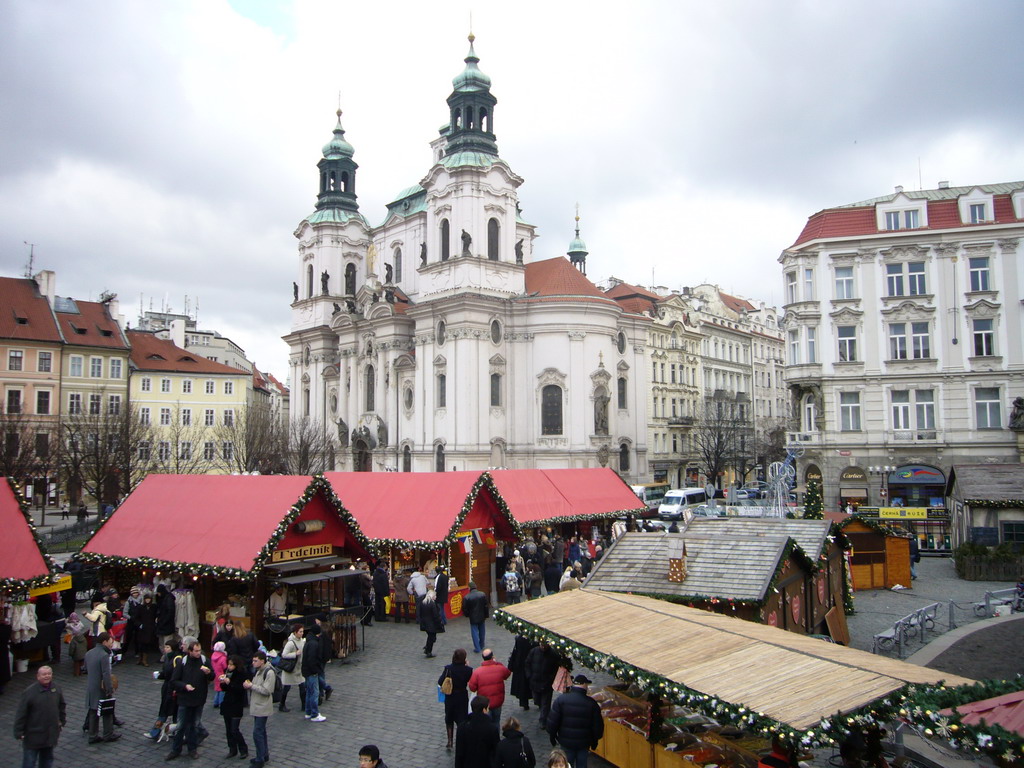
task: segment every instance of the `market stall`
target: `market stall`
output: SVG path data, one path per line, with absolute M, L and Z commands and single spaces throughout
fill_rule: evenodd
M 646 766 L 710 764 L 736 766 L 745 765 L 743 750 L 727 749 L 724 740 L 743 741 L 747 752 L 761 739 L 777 733 L 808 748 L 832 744 L 850 722 L 875 722 L 892 716 L 915 692 L 943 683 L 947 686 L 970 685 L 972 680 L 783 631 L 773 627 L 647 597 L 598 591 L 588 587 L 508 607 L 496 613 L 495 620 L 513 633 L 548 642 L 558 652 L 585 667 L 609 673 L 622 682 L 608 696 L 623 695 L 637 703 L 620 702 L 604 709 L 609 728 L 598 751 L 617 766 Z M 688 763 L 673 763 L 670 753 L 688 753 Z M 664 742 L 664 719 L 677 727 Z
M 905 588 L 912 588 L 910 544 L 912 534 L 888 525 L 874 517 L 866 516 L 857 512 L 836 525 L 851 544 L 850 556 L 852 588 L 856 590 L 889 589 L 898 584 Z
M 391 578 L 418 568 L 432 579 L 438 564 L 447 565 L 450 579 L 449 597 L 445 607 L 448 617 L 461 615 L 461 602 L 472 579 L 484 593 L 491 593 L 495 582 L 496 550 L 499 541 L 515 541 L 521 538 L 521 532 L 488 472 L 386 473 L 331 472 L 323 475 L 387 565 Z
M 345 615 L 345 590 L 356 561 L 369 559 L 372 548 L 361 529 L 321 477 L 291 476 L 149 475 L 93 535 L 76 558 L 102 566 L 105 580 L 126 591 L 132 586 L 152 592 L 162 583 L 171 590 L 176 606 L 176 628 L 178 636 L 193 635 L 207 643 L 215 632 L 217 619 L 227 617 L 271 643 L 271 632 L 312 614 L 330 614 L 332 623 L 341 625 L 343 642 L 336 652 L 354 651 L 354 621 L 359 617 Z M 277 585 L 285 586 L 283 601 L 274 601 L 275 615 L 265 616 L 264 607 Z
M 62 618 L 38 618 L 33 598 L 45 596 L 48 603 L 51 595 L 65 587 L 64 580 L 56 573 L 56 569 L 39 539 L 26 503 L 7 478 L 0 482 L 0 528 L 5 532 L 0 538 L 0 689 L 12 678 L 8 653 L 13 653 L 16 667 L 23 667 L 34 657 L 42 658 L 46 648 L 52 648 L 56 643 L 58 652 L 64 622 Z

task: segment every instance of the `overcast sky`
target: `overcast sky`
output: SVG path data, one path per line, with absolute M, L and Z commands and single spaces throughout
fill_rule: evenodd
M 795 240 L 808 216 L 820 209 L 947 180 L 954 186 L 1024 179 L 1022 2 L 629 2 L 335 2 L 0 0 L 0 275 L 21 277 L 35 242 L 35 268 L 56 270 L 58 294 L 94 300 L 105 288 L 119 294 L 126 317 L 135 326 L 139 305 L 183 311 L 187 295 L 203 326 L 233 338 L 261 368 L 285 377 L 292 280 L 299 280 L 294 229 L 314 208 L 321 148 L 331 137 L 340 90 L 346 136 L 355 148 L 360 209 L 375 226 L 397 192 L 420 181 L 430 166 L 429 142 L 447 119 L 446 99 L 466 53 L 471 10 L 477 55 L 498 100 L 494 121 L 500 154 L 525 181 L 519 192 L 524 218 L 539 227 L 535 258 L 563 255 L 573 235 L 574 207 L 579 202 L 590 277 L 678 287 L 708 282 L 752 299 L 778 303 L 782 289 L 777 256 Z

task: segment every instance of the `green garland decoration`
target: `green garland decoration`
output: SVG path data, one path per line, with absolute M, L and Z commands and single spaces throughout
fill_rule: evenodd
M 27 590 L 45 586 L 54 582 L 54 578 L 58 571 L 56 565 L 46 550 L 35 526 L 27 501 L 13 479 L 8 477 L 5 479 L 12 491 L 19 509 L 47 568 L 47 573 L 30 579 L 20 579 L 12 578 L 0 579 L 0 590 L 6 591 Z
M 574 524 L 582 522 L 613 519 L 629 515 L 640 516 L 648 511 L 646 507 L 639 507 L 634 509 L 626 509 L 597 513 L 558 516 L 536 520 L 525 521 L 522 525 L 523 528 L 529 529 L 558 524 Z
M 1001 500 L 981 499 L 965 499 L 963 503 L 972 507 L 979 506 L 993 508 L 1024 508 L 1024 499 L 1005 499 Z
M 907 537 L 906 531 L 900 528 L 884 523 L 879 520 L 860 515 L 859 513 L 855 513 L 836 525 L 841 532 L 854 522 L 859 522 L 865 525 L 873 531 L 882 535 L 891 536 Z
M 509 631 L 532 640 L 544 641 L 561 655 L 574 659 L 584 667 L 605 672 L 624 682 L 635 683 L 648 694 L 653 694 L 667 701 L 699 711 L 722 722 L 727 719 L 740 727 L 767 736 L 779 736 L 791 744 L 815 749 L 838 744 L 850 728 L 881 727 L 897 719 L 907 722 L 929 738 L 938 737 L 947 740 L 951 747 L 963 751 L 987 754 L 1007 764 L 1024 764 L 1024 739 L 997 726 L 966 725 L 955 712 L 949 716 L 938 715 L 939 710 L 1024 689 L 1024 675 L 1012 681 L 989 681 L 970 686 L 948 687 L 940 683 L 933 685 L 907 685 L 853 712 L 836 714 L 823 719 L 814 727 L 802 730 L 773 719 L 741 703 L 728 702 L 630 664 L 615 656 L 602 653 L 521 619 L 499 609 L 494 612 L 494 621 Z
M 157 571 L 170 571 L 190 574 L 197 578 L 201 576 L 240 580 L 247 580 L 260 574 L 290 527 L 301 513 L 304 508 L 318 493 L 322 493 L 357 540 L 370 553 L 377 553 L 374 544 L 363 533 L 356 520 L 340 502 L 330 485 L 322 475 L 315 475 L 299 498 L 290 508 L 275 528 L 269 539 L 254 556 L 253 568 L 234 568 L 226 566 L 216 566 L 203 563 L 165 560 L 158 558 L 113 556 L 81 550 L 74 559 L 103 566 L 117 566 Z M 89 541 L 96 536 L 114 515 L 112 515 L 101 523 Z

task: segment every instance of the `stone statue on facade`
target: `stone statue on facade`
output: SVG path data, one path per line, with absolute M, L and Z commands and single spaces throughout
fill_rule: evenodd
M 519 239 L 514 247 L 516 264 L 521 265 L 524 263 L 523 246 L 524 239 Z
M 597 458 L 601 467 L 606 467 L 608 464 L 610 453 L 609 447 L 606 445 L 601 445 L 597 452 Z
M 1009 428 L 1018 431 L 1024 431 L 1024 397 L 1017 396 L 1012 403 L 1012 410 L 1009 423 Z
M 299 295 L 299 287 L 297 283 L 293 281 L 293 301 L 298 301 Z
M 349 445 L 349 433 L 347 425 L 343 419 L 339 419 L 337 425 L 339 444 L 339 448 L 347 448 Z
M 421 267 L 426 266 L 427 262 L 427 246 L 426 242 L 422 242 L 420 246 L 420 255 Z
M 377 435 L 378 447 L 386 447 L 388 444 L 388 432 L 387 427 L 383 420 L 378 416 Z
M 471 255 L 472 237 L 464 228 L 461 233 L 462 251 L 463 256 L 467 256 Z
M 340 306 L 337 302 L 333 302 L 333 309 L 332 316 L 338 314 L 342 311 Z
M 602 391 L 594 398 L 594 412 L 595 434 L 600 435 L 608 435 L 609 431 L 608 418 L 608 412 L 609 396 Z
M 390 285 L 393 281 L 393 266 L 389 263 L 385 263 L 385 283 Z
M 329 287 L 329 273 L 325 270 L 321 276 L 321 281 L 322 293 L 327 296 Z

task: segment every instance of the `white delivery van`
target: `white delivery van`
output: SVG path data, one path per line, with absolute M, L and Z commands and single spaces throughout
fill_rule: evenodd
M 705 490 L 700 488 L 672 489 L 667 492 L 658 510 L 659 517 L 666 519 L 672 519 L 677 520 L 687 518 L 686 509 L 698 505 L 706 504 L 708 500 Z
M 632 485 L 630 487 L 640 500 L 644 502 L 648 508 L 648 513 L 653 515 L 658 509 L 666 493 L 670 487 L 668 483 L 650 483 L 646 484 Z

